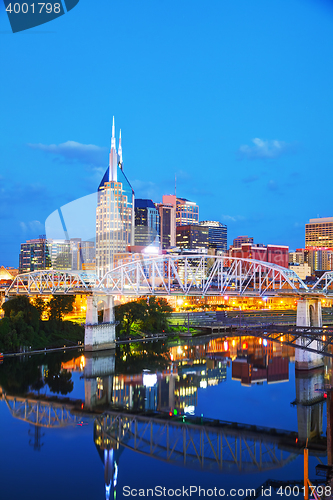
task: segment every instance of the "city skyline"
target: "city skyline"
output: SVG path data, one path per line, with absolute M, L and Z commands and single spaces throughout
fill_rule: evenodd
M 262 0 L 250 5 L 244 0 L 236 4 L 212 1 L 209 8 L 203 9 L 199 2 L 170 3 L 167 7 L 151 2 L 140 5 L 130 0 L 126 5 L 102 3 L 104 14 L 93 12 L 82 2 L 69 14 L 52 22 L 52 27 L 39 27 L 29 32 L 8 36 L 9 22 L 0 3 L 0 31 L 7 49 L 0 55 L 7 86 L 3 106 L 0 193 L 1 264 L 16 267 L 20 243 L 45 233 L 44 222 L 53 211 L 69 202 L 95 192 L 107 165 L 112 114 L 121 123 L 125 147 L 124 164 L 137 198 L 161 201 L 164 194 L 174 194 L 174 178 L 177 174 L 177 194 L 200 205 L 200 220 L 217 220 L 228 226 L 228 245 L 239 235 L 250 234 L 255 242 L 288 245 L 292 249 L 305 246 L 305 225 L 310 218 L 333 216 L 328 196 L 320 196 L 320 182 L 316 182 L 317 171 L 324 176 L 324 187 L 333 181 L 330 152 L 332 129 L 332 69 L 328 63 L 333 35 L 333 9 L 326 2 L 274 1 L 268 5 Z M 125 36 L 117 41 L 107 27 L 112 17 L 125 27 Z M 61 29 L 62 37 L 54 36 Z M 104 77 L 119 74 L 119 78 Z

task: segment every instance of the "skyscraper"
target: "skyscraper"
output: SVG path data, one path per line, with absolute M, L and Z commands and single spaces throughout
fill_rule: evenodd
M 135 199 L 135 245 L 147 247 L 151 245 L 155 246 L 159 246 L 160 240 L 160 217 L 159 212 L 152 200 L 146 199 Z
M 311 247 L 322 248 L 333 248 L 333 217 L 328 217 L 326 218 L 322 218 L 310 219 L 309 223 L 305 224 L 305 247 L 307 248 Z
M 161 248 L 165 249 L 176 246 L 176 218 L 175 213 L 176 211 L 175 206 L 163 202 L 162 204 L 157 204 L 160 216 L 160 240 Z
M 217 221 L 202 221 L 199 223 L 201 227 L 202 226 L 208 227 L 208 238 L 209 248 L 215 249 L 217 251 L 222 251 L 227 252 L 227 226 Z
M 109 160 L 109 165 L 99 186 L 98 191 L 96 218 L 96 270 L 99 277 L 101 277 L 113 268 L 113 258 L 116 253 L 126 251 L 126 246 L 134 244 L 134 192 L 123 170 L 121 135 L 120 130 L 118 153 L 116 147 L 114 117 L 113 119 L 111 145 Z
M 21 248 L 19 256 L 19 271 L 23 273 L 33 271 L 46 269 L 52 267 L 51 258 L 49 252 L 48 243 L 43 234 L 39 239 L 35 239 L 29 240 L 21 244 Z
M 208 238 L 209 229 L 206 226 L 196 225 L 186 225 L 178 226 L 176 230 L 176 239 L 177 247 L 194 250 L 194 249 L 205 248 L 207 249 L 209 245 Z
M 176 226 L 179 226 L 199 223 L 199 208 L 197 204 L 186 199 L 176 197 L 176 195 L 164 195 L 162 200 L 163 204 L 169 204 L 174 206 L 176 210 Z

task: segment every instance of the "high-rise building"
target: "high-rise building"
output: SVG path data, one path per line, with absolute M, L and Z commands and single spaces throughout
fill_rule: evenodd
M 233 248 L 241 248 L 242 244 L 247 243 L 253 244 L 254 239 L 252 238 L 254 237 L 243 236 L 239 236 L 233 240 Z
M 309 223 L 305 224 L 305 248 L 313 247 L 320 248 L 320 247 L 329 248 L 333 248 L 333 217 L 329 217 L 327 218 L 320 218 L 310 219 Z
M 47 242 L 49 254 L 51 259 L 52 269 L 57 270 L 72 270 L 71 242 L 69 240 L 57 239 L 48 239 Z
M 300 264 L 308 263 L 308 258 L 309 250 L 300 248 L 293 252 L 289 252 L 289 264 Z
M 185 225 L 177 227 L 176 232 L 176 242 L 178 247 L 185 249 L 197 249 L 204 248 L 208 249 L 209 245 L 208 235 L 209 233 L 209 228 L 205 226 L 197 225 Z
M 176 226 L 179 226 L 199 223 L 199 208 L 197 204 L 186 199 L 176 197 L 176 195 L 164 195 L 162 200 L 163 204 L 168 204 L 173 205 L 176 209 Z
M 160 215 L 158 210 L 152 200 L 146 199 L 135 199 L 135 245 L 147 247 L 151 245 L 156 246 L 160 246 Z
M 333 250 L 328 248 L 308 248 L 308 263 L 312 271 L 312 272 L 319 271 L 328 271 L 333 269 Z
M 160 243 L 162 249 L 167 249 L 171 247 L 176 247 L 176 210 L 174 205 L 170 204 L 160 203 L 162 204 L 157 204 L 159 212 L 160 218 Z
M 82 241 L 81 238 L 71 238 L 70 241 L 71 263 L 71 270 L 87 270 L 94 271 L 96 266 L 95 262 L 96 258 L 95 253 L 95 245 L 94 241 Z
M 120 132 L 118 153 L 116 149 L 115 127 L 113 118 L 111 148 L 109 159 L 109 166 L 98 188 L 98 194 L 96 216 L 96 268 L 97 274 L 101 277 L 113 268 L 113 257 L 115 253 L 126 251 L 127 245 L 134 245 L 134 192 L 124 172 L 123 167 L 121 137 L 121 130 Z
M 46 269 L 51 267 L 51 260 L 47 243 L 45 236 L 40 236 L 40 238 L 38 239 L 27 240 L 26 242 L 21 244 L 21 248 L 19 258 L 19 272 L 22 273 Z
M 208 238 L 209 248 L 215 249 L 217 251 L 227 252 L 227 226 L 217 221 L 202 221 L 198 224 L 208 228 Z

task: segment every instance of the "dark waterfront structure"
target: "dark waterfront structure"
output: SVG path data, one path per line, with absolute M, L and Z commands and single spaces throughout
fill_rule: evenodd
M 146 199 L 135 199 L 135 245 L 140 246 L 148 246 L 153 244 L 157 246 L 159 245 L 160 231 L 160 215 L 158 210 L 152 200 Z
M 178 247 L 186 249 L 190 249 L 207 248 L 208 250 L 209 244 L 209 228 L 205 226 L 197 225 L 185 225 L 177 227 L 176 233 L 176 242 Z
M 200 226 L 208 227 L 208 236 L 209 248 L 215 249 L 217 251 L 227 252 L 227 226 L 217 221 L 200 221 Z
M 44 236 L 40 236 L 40 239 L 34 239 L 26 241 L 26 243 L 22 243 L 19 258 L 19 271 L 24 273 L 32 271 L 46 269 L 51 267 L 51 258 L 49 254 L 48 243 Z

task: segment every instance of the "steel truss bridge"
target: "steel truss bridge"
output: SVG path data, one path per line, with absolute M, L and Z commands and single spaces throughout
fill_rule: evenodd
M 4 395 L 3 399 L 4 399 L 11 414 L 15 418 L 39 427 L 54 428 L 59 428 L 78 424 L 81 419 L 77 414 L 73 414 L 73 404 L 64 404 L 39 400 Z
M 227 333 L 223 335 L 230 336 L 251 336 L 279 343 L 324 356 L 333 357 L 333 327 L 327 327 L 323 328 L 308 326 L 310 327 L 306 327 L 283 325 L 277 325 L 271 324 L 269 325 L 265 325 L 253 327 L 236 327 L 234 331 L 231 334 Z M 317 345 L 317 348 L 309 347 L 312 345 Z M 316 340 L 318 344 L 311 344 Z
M 217 472 L 237 473 L 241 471 L 246 473 L 265 471 L 285 466 L 303 452 L 304 444 L 297 441 L 298 432 L 273 429 L 266 427 L 195 417 L 169 417 L 165 414 L 141 415 L 131 412 L 108 411 L 96 417 L 96 414 L 80 410 L 77 401 L 65 403 L 45 401 L 38 399 L 2 395 L 13 418 L 18 419 L 39 428 L 62 428 L 75 425 L 81 425 L 88 419 L 95 418 L 94 427 L 94 441 L 102 449 L 107 449 L 123 447 L 153 458 L 194 469 L 202 469 Z M 319 442 L 309 442 L 308 446 L 310 453 L 318 457 L 326 455 L 326 439 L 322 438 Z
M 297 295 L 306 294 L 326 295 L 333 292 L 333 271 L 325 273 L 311 288 L 302 281 L 295 272 L 277 265 L 255 260 L 223 256 L 212 256 L 200 254 L 194 255 L 165 255 L 137 260 L 120 266 L 107 273 L 103 278 L 98 279 L 96 275 L 78 271 L 48 270 L 38 271 L 17 275 L 5 295 L 24 294 L 34 295 L 57 294 L 83 294 L 92 292 L 119 295 L 132 295 L 136 296 L 151 295 L 167 296 L 174 295 L 199 295 L 203 296 L 227 294 L 237 296 L 273 296 L 284 293 Z
M 126 413 L 106 412 L 95 420 L 95 443 L 103 449 L 117 448 L 121 446 L 141 454 L 157 459 L 193 469 L 205 469 L 213 472 L 236 473 L 242 472 L 247 473 L 260 472 L 282 467 L 296 458 L 298 454 L 302 453 L 304 446 L 296 444 L 297 433 L 235 423 L 206 420 L 202 423 L 185 423 L 157 416 L 140 416 Z M 320 445 L 312 450 L 317 455 L 326 454 L 326 439 Z

